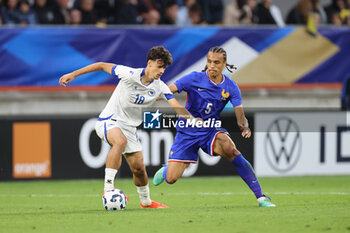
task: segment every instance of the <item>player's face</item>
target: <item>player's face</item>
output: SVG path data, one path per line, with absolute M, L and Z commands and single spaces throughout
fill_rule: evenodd
M 162 76 L 164 72 L 166 67 L 165 67 L 163 62 L 159 59 L 158 59 L 154 61 L 153 60 L 149 60 L 148 63 L 149 72 L 150 78 L 154 79 L 158 79 Z
M 207 56 L 207 63 L 208 73 L 209 77 L 217 77 L 217 76 L 222 74 L 222 72 L 226 65 L 227 64 L 226 61 L 225 61 L 222 53 L 217 53 L 209 52 Z

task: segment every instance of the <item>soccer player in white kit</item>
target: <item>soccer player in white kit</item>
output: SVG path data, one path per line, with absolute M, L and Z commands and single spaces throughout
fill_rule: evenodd
M 120 81 L 99 117 L 95 127 L 97 135 L 112 146 L 107 156 L 106 161 L 104 191 L 114 189 L 114 179 L 121 164 L 123 153 L 133 174 L 133 179 L 139 195 L 141 208 L 166 208 L 168 207 L 150 199 L 150 193 L 148 183 L 148 177 L 143 160 L 142 148 L 136 133 L 136 127 L 142 123 L 142 108 L 150 107 L 154 104 L 158 97 L 165 99 L 178 115 L 192 117 L 190 113 L 176 101 L 172 93 L 167 86 L 160 78 L 164 72 L 166 67 L 172 63 L 172 58 L 170 53 L 162 46 L 158 46 L 150 49 L 147 56 L 147 64 L 146 68 L 131 68 L 126 66 L 109 63 L 98 62 L 87 66 L 62 76 L 59 81 L 60 85 L 65 86 L 75 78 L 80 75 L 96 71 L 104 71 L 119 78 Z

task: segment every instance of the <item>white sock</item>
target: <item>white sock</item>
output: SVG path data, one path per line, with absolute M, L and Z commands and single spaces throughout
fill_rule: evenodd
M 117 174 L 118 170 L 110 168 L 105 168 L 105 172 L 104 189 L 105 193 L 106 191 L 114 189 L 114 183 L 115 175 Z
M 146 206 L 151 205 L 152 201 L 151 202 L 150 195 L 149 186 L 148 184 L 144 186 L 135 186 L 137 187 L 137 191 L 139 195 L 140 200 L 142 204 L 142 205 Z

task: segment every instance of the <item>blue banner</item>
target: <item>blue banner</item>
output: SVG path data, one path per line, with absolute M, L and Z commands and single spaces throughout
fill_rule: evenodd
M 210 47 L 220 46 L 226 49 L 228 56 L 228 63 L 238 65 L 238 70 L 233 74 L 227 73 L 240 84 L 277 84 L 300 83 L 335 83 L 342 82 L 350 71 L 350 28 L 326 28 L 320 29 L 316 37 L 309 35 L 303 27 L 268 28 L 236 28 L 214 27 L 172 28 L 168 27 L 146 28 L 102 28 L 50 27 L 20 28 L 0 28 L 0 86 L 57 86 L 59 77 L 64 74 L 98 61 L 127 65 L 133 67 L 145 67 L 147 51 L 153 46 L 164 45 L 172 54 L 174 62 L 167 69 L 162 78 L 165 82 L 170 83 L 186 73 L 193 71 L 200 71 L 205 65 L 205 57 Z M 85 75 L 73 81 L 70 85 L 102 85 L 115 84 L 118 80 L 111 78 L 105 72 L 98 72 Z

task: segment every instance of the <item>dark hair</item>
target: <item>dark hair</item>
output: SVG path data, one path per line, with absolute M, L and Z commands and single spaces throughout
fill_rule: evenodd
M 227 56 L 226 52 L 223 48 L 216 46 L 217 47 L 212 47 L 208 52 L 208 53 L 210 52 L 217 53 L 221 53 L 223 55 L 224 61 L 227 61 Z M 227 70 L 232 73 L 232 70 L 230 69 L 236 69 L 238 68 L 233 65 L 227 63 L 226 66 Z M 206 71 L 208 67 L 207 68 L 207 64 L 204 69 L 203 68 L 202 72 Z
M 237 0 L 237 5 L 240 10 L 244 8 L 243 7 L 247 4 L 247 1 L 245 0 Z
M 155 46 L 150 49 L 147 55 L 147 61 L 150 60 L 156 61 L 158 59 L 162 61 L 164 65 L 164 67 L 168 66 L 168 65 L 172 64 L 172 57 L 169 51 L 167 50 L 162 46 Z
M 199 12 L 201 15 L 202 11 L 201 6 L 199 4 L 195 3 L 194 5 L 190 6 L 190 8 L 188 10 L 189 13 L 195 13 Z
M 30 6 L 30 4 L 28 0 L 19 0 L 18 2 L 18 6 L 22 6 L 20 5 L 25 4 L 29 6 Z

